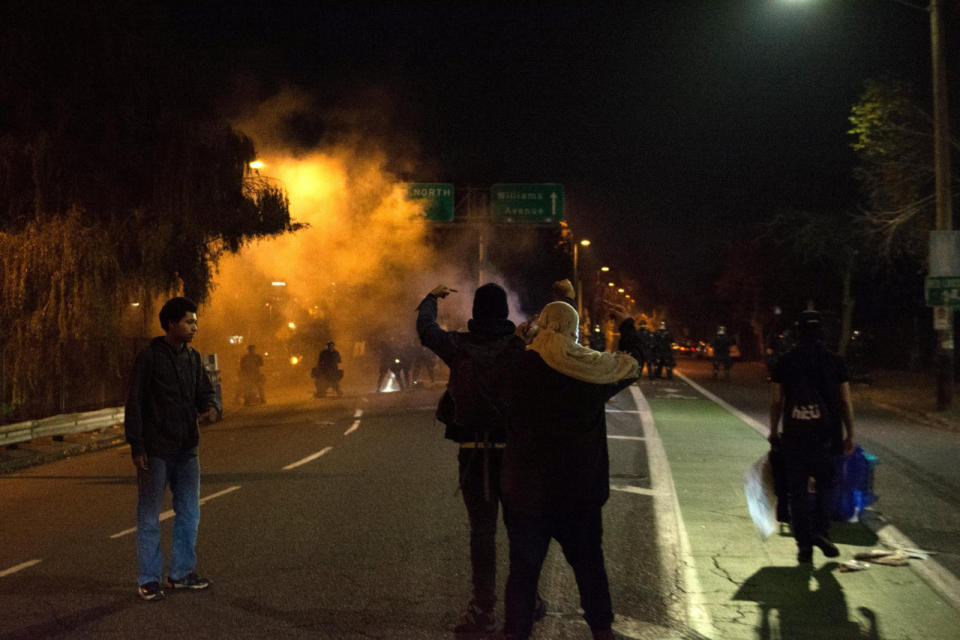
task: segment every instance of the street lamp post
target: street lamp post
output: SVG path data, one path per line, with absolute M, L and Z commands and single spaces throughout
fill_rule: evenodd
M 573 264 L 574 280 L 576 295 L 576 308 L 579 316 L 582 317 L 582 285 L 579 273 L 579 265 L 578 250 L 579 246 L 589 247 L 592 242 L 588 239 L 582 239 L 577 243 L 573 243 Z
M 936 211 L 936 230 L 952 230 L 952 208 L 950 188 L 950 168 L 951 164 L 949 138 L 947 88 L 945 51 L 941 10 L 944 0 L 931 0 L 929 6 L 931 37 L 934 131 L 934 156 Z M 947 329 L 937 330 L 937 410 L 945 410 L 951 407 L 954 378 L 954 339 L 952 309 L 948 309 Z

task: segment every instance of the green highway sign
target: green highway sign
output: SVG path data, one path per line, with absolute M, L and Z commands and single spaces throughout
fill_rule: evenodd
M 490 188 L 491 216 L 494 222 L 510 223 L 556 224 L 564 219 L 564 192 L 562 184 L 541 183 L 539 184 L 495 184 Z
M 452 221 L 454 217 L 454 185 L 447 183 L 407 183 L 406 198 L 411 201 L 424 200 L 424 212 L 426 219 L 433 221 L 448 222 Z
M 925 296 L 927 306 L 948 306 L 956 308 L 960 308 L 960 277 L 927 277 L 925 281 Z

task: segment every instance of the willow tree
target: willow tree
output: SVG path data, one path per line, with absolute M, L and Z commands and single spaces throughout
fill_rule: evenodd
M 247 240 L 292 229 L 283 188 L 252 176 L 247 166 L 256 154 L 251 140 L 233 130 L 217 112 L 217 86 L 199 62 L 203 57 L 180 44 L 160 13 L 143 6 L 134 11 L 118 7 L 89 11 L 83 4 L 47 6 L 42 2 L 8 7 L 0 18 L 0 239 L 3 271 L 0 281 L 0 400 L 7 414 L 67 408 L 61 392 L 64 376 L 114 375 L 123 365 L 115 336 L 124 306 L 177 291 L 201 301 L 206 297 L 217 258 L 225 251 L 235 251 Z M 71 362 L 88 362 L 86 369 L 71 368 Z

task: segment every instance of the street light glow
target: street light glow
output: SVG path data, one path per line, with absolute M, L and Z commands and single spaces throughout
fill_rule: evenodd
M 608 282 L 608 287 L 614 287 L 615 285 L 615 283 L 613 282 Z
M 264 163 L 260 160 L 250 161 L 249 166 L 251 169 L 258 170 L 264 167 Z
M 602 266 L 600 269 L 601 272 L 608 272 L 610 271 L 610 267 L 606 266 Z
M 625 293 L 625 289 L 621 288 L 618 288 L 617 291 L 622 294 Z
M 274 281 L 270 284 L 275 287 L 284 287 L 286 286 L 286 282 L 282 281 Z
M 589 239 L 583 239 L 580 241 L 580 245 L 585 247 L 590 246 L 591 242 Z

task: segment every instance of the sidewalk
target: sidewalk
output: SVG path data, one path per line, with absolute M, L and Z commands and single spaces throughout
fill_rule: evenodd
M 797 568 L 795 543 L 789 533 L 774 534 L 764 543 L 749 518 L 743 492 L 743 474 L 769 448 L 764 438 L 740 419 L 688 387 L 682 394 L 668 394 L 647 385 L 643 390 L 667 454 L 692 553 L 698 584 L 687 584 L 689 598 L 709 615 L 710 638 L 722 639 L 819 638 L 953 639 L 960 627 L 960 614 L 909 567 L 872 566 L 863 572 L 840 573 L 836 561 L 828 561 L 815 549 L 813 571 Z M 877 537 L 861 523 L 835 523 L 832 534 L 841 551 L 840 560 L 850 560 L 855 553 L 879 546 Z

